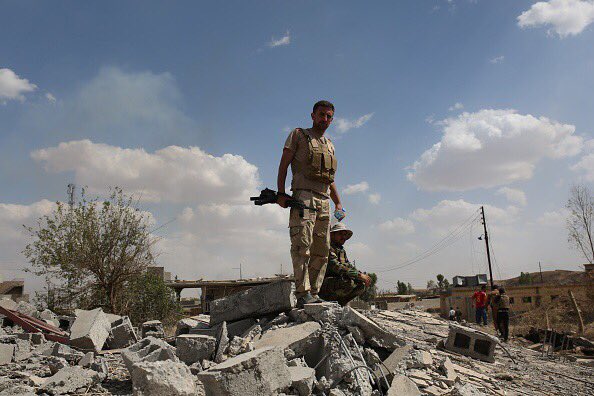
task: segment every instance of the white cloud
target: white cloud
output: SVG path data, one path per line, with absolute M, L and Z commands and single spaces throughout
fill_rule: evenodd
M 473 204 L 459 198 L 459 200 L 442 200 L 433 207 L 429 209 L 417 209 L 411 213 L 410 218 L 420 223 L 424 224 L 433 232 L 438 235 L 447 233 L 467 219 L 475 213 L 478 215 L 481 204 Z M 499 226 L 510 224 L 514 222 L 519 211 L 516 207 L 511 206 L 504 209 L 489 205 L 484 205 L 485 210 L 489 223 Z
M 443 128 L 442 140 L 423 153 L 417 161 L 408 168 L 407 178 L 422 189 L 430 191 L 460 191 L 483 187 L 487 188 L 504 185 L 520 180 L 531 179 L 536 163 L 545 158 L 562 158 L 578 154 L 583 146 L 583 139 L 575 134 L 575 126 L 556 122 L 545 117 L 518 114 L 515 110 L 494 110 L 487 109 L 472 113 L 465 112 L 454 118 L 445 119 L 439 123 Z
M 34 84 L 30 83 L 27 79 L 21 78 L 10 69 L 6 68 L 0 68 L 0 102 L 4 102 L 8 100 L 14 100 L 25 101 L 25 93 L 32 92 L 38 87 Z
M 585 180 L 590 181 L 590 182 L 594 181 L 594 139 L 590 139 L 584 143 L 585 150 L 584 154 L 577 163 L 570 167 L 571 170 L 578 173 L 581 173 Z
M 56 98 L 55 97 L 52 93 L 48 92 L 45 95 L 46 98 L 49 102 L 54 103 L 56 102 Z
M 509 202 L 512 203 L 517 204 L 521 206 L 526 206 L 527 202 L 526 194 L 522 190 L 509 188 L 510 187 L 504 187 L 497 190 L 497 194 L 504 195 Z
M 129 149 L 103 144 L 94 143 L 88 140 L 62 142 L 56 147 L 44 148 L 30 153 L 33 159 L 43 164 L 46 170 L 52 172 L 61 172 L 74 171 L 77 184 L 89 186 L 91 191 L 104 192 L 110 186 L 122 186 L 126 192 L 138 194 L 145 200 L 154 202 L 165 201 L 185 203 L 190 202 L 198 202 L 202 203 L 215 202 L 222 203 L 246 201 L 250 195 L 256 192 L 259 184 L 258 168 L 239 155 L 225 154 L 219 157 L 208 154 L 197 147 L 187 147 L 169 146 L 149 154 L 143 149 Z
M 457 102 L 452 106 L 450 106 L 448 110 L 451 111 L 460 110 L 464 108 L 464 105 L 461 103 Z
M 407 235 L 411 234 L 415 232 L 415 228 L 413 222 L 408 219 L 406 219 L 399 217 L 395 218 L 382 223 L 378 226 L 380 230 L 392 232 L 398 235 Z
M 269 48 L 274 48 L 280 46 L 289 45 L 291 42 L 290 32 L 288 30 L 283 37 L 277 39 L 273 37 L 269 43 L 268 44 Z
M 354 120 L 351 120 L 343 118 L 336 118 L 334 122 L 336 126 L 338 133 L 345 133 L 351 129 L 356 128 L 360 128 L 365 124 L 373 117 L 374 113 L 368 113 Z
M 371 193 L 368 195 L 368 199 L 371 204 L 379 204 L 379 203 L 381 200 L 381 195 L 378 193 Z
M 492 64 L 496 64 L 501 63 L 505 60 L 505 56 L 501 55 L 490 59 L 489 62 Z
M 555 211 L 551 211 L 543 213 L 537 220 L 537 224 L 544 226 L 553 227 L 564 227 L 566 223 L 566 220 L 569 214 L 568 210 L 564 208 Z
M 547 1 L 541 1 L 533 4 L 529 10 L 525 11 L 517 18 L 519 26 L 523 28 L 545 25 L 550 25 L 552 30 L 562 38 L 571 35 L 576 35 L 580 33 L 589 25 L 594 21 L 594 0 L 551 0 Z
M 362 182 L 355 184 L 351 185 L 347 185 L 343 190 L 343 194 L 348 195 L 350 195 L 367 191 L 369 189 L 369 185 L 366 181 L 362 181 Z

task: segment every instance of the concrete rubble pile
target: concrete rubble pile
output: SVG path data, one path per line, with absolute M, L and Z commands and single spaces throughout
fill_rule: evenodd
M 308 304 L 297 310 L 290 281 L 260 286 L 213 302 L 210 318 L 205 315 L 180 320 L 173 336 L 167 338 L 161 322 L 151 321 L 140 326 L 140 338 L 128 319 L 106 314 L 99 310 L 78 311 L 71 330 L 71 346 L 45 340 L 41 334 L 26 334 L 18 327 L 3 326 L 0 332 L 0 395 L 69 394 L 170 395 L 329 395 L 333 396 L 484 395 L 592 394 L 594 371 L 592 367 L 563 359 L 553 359 L 513 341 L 506 345 L 507 353 L 500 347 L 496 339 L 470 327 L 460 326 L 418 310 L 380 311 L 363 312 L 334 303 Z

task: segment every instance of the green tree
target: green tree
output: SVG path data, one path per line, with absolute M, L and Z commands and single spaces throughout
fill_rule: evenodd
M 532 280 L 529 272 L 521 272 L 519 279 L 519 284 L 522 285 L 527 285 L 532 283 Z
M 83 188 L 79 202 L 72 206 L 57 201 L 55 210 L 51 214 L 41 217 L 34 227 L 25 227 L 32 239 L 22 252 L 32 265 L 25 270 L 45 278 L 46 285 L 44 293 L 46 297 L 46 305 L 53 310 L 102 307 L 106 310 L 118 314 L 123 312 L 126 305 L 126 288 L 129 282 L 144 273 L 145 269 L 154 263 L 152 248 L 154 242 L 149 229 L 151 225 L 150 215 L 138 209 L 138 201 L 131 196 L 125 195 L 120 188 L 114 188 L 107 200 L 101 202 L 98 198 L 88 199 Z
M 443 284 L 443 289 L 444 291 L 449 289 L 450 288 L 450 284 L 448 280 L 449 279 L 444 279 Z
M 377 293 L 377 285 L 376 287 L 377 279 L 377 275 L 374 273 L 367 273 L 367 275 L 371 278 L 371 282 L 370 286 L 359 298 L 364 301 L 370 301 L 374 299 Z
M 427 286 L 425 287 L 429 290 L 436 290 L 438 287 L 435 281 L 431 280 L 430 280 L 428 281 L 427 282 Z
M 408 282 L 407 287 L 407 294 L 412 295 L 410 294 L 414 294 L 414 290 L 410 282 L 409 284 Z
M 401 295 L 405 295 L 408 294 L 408 287 L 406 283 L 399 281 L 397 281 L 397 294 Z
M 134 324 L 138 325 L 146 321 L 156 319 L 160 320 L 167 325 L 175 323 L 181 313 L 181 307 L 173 290 L 167 286 L 162 278 L 154 274 L 147 272 L 142 275 L 137 277 L 130 282 L 127 289 L 128 301 L 123 312 L 128 315 Z
M 444 275 L 440 274 L 439 273 L 436 277 L 437 281 L 437 285 L 440 290 L 443 290 L 444 286 L 444 279 L 445 279 Z

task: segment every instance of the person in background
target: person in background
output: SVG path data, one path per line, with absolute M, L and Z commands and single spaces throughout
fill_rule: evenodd
M 510 301 L 508 296 L 507 296 L 503 287 L 498 289 L 499 294 L 495 297 L 495 301 L 497 309 L 497 326 L 502 338 L 503 338 L 504 342 L 508 342 L 509 332 L 509 315 Z
M 450 307 L 449 314 L 449 320 L 451 321 L 455 321 L 456 319 L 456 311 L 452 308 L 454 307 Z
M 461 322 L 462 320 L 462 313 L 461 309 L 457 306 L 455 312 L 456 320 L 457 322 Z
M 487 316 L 486 307 L 487 299 L 486 290 L 486 286 L 482 285 L 480 290 L 477 291 L 473 294 L 472 299 L 474 303 L 476 314 L 476 323 L 479 325 L 487 325 Z

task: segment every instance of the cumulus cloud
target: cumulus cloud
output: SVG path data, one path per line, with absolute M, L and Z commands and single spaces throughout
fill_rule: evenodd
M 505 59 L 505 56 L 501 55 L 490 59 L 489 62 L 492 64 L 502 63 Z
M 569 211 L 564 208 L 554 211 L 549 211 L 542 214 L 537 220 L 537 224 L 544 226 L 551 227 L 564 227 L 566 223 L 566 219 L 567 219 L 569 215 Z
M 522 190 L 509 188 L 510 187 L 503 187 L 498 190 L 496 194 L 504 195 L 509 202 L 517 205 L 524 206 L 527 204 L 527 200 L 526 195 Z
M 406 235 L 411 234 L 415 232 L 415 227 L 412 221 L 399 217 L 395 218 L 379 224 L 378 228 L 383 231 L 387 231 L 392 232 L 398 235 Z
M 545 158 L 562 158 L 578 154 L 583 147 L 583 139 L 575 134 L 575 126 L 568 124 L 562 124 L 544 117 L 518 114 L 515 110 L 494 110 L 487 109 L 472 113 L 465 112 L 454 118 L 448 118 L 438 123 L 444 128 L 441 140 L 423 153 L 408 169 L 407 178 L 423 190 L 434 191 L 460 191 L 478 188 L 489 188 L 508 184 L 520 180 L 531 179 L 536 163 Z
M 291 42 L 290 32 L 288 30 L 283 37 L 277 38 L 273 37 L 269 43 L 268 42 L 268 47 L 273 48 L 281 46 L 289 45 Z
M 26 79 L 20 77 L 10 69 L 6 68 L 0 68 L 0 102 L 5 102 L 8 100 L 14 100 L 25 101 L 25 93 L 33 92 L 37 87 L 36 85 L 31 83 Z
M 451 111 L 460 110 L 464 108 L 464 105 L 461 103 L 457 102 L 452 106 L 450 106 L 448 110 Z
M 33 151 L 30 157 L 44 165 L 45 169 L 50 172 L 74 172 L 77 183 L 88 186 L 91 191 L 103 192 L 110 186 L 119 186 L 129 193 L 139 194 L 142 199 L 155 202 L 166 201 L 182 203 L 193 202 L 216 202 L 220 203 L 244 201 L 252 194 L 256 192 L 259 183 L 258 168 L 239 155 L 225 154 L 219 157 L 211 155 L 196 147 L 187 147 L 169 146 L 149 154 L 143 149 L 129 149 L 92 142 L 88 140 L 62 142 L 57 146 Z
M 529 10 L 525 11 L 517 17 L 518 25 L 522 28 L 536 27 L 544 25 L 551 26 L 549 33 L 554 32 L 562 38 L 571 35 L 576 35 L 580 33 L 589 25 L 594 21 L 594 0 L 551 0 L 547 1 L 541 1 L 533 4 Z
M 577 163 L 569 168 L 573 171 L 579 173 L 583 176 L 585 180 L 590 181 L 594 181 L 594 138 L 585 142 L 585 154 L 581 157 Z
M 369 189 L 369 185 L 366 181 L 362 181 L 362 182 L 356 184 L 348 185 L 343 189 L 343 194 L 348 195 L 350 195 L 367 191 Z
M 436 234 L 444 234 L 474 214 L 478 216 L 480 204 L 470 203 L 462 199 L 457 200 L 442 200 L 433 207 L 429 209 L 417 209 L 411 213 L 410 218 L 418 222 L 426 225 L 430 230 Z M 504 209 L 489 205 L 484 205 L 485 211 L 489 220 L 489 224 L 502 225 L 507 225 L 514 222 L 519 211 L 516 207 L 510 206 Z
M 371 204 L 379 204 L 379 203 L 381 200 L 381 195 L 378 193 L 371 193 L 368 195 L 368 199 Z
M 49 102 L 54 103 L 56 102 L 56 98 L 55 97 L 52 93 L 48 92 L 45 95 L 46 98 Z
M 341 134 L 346 132 L 352 129 L 360 128 L 365 124 L 373 117 L 374 113 L 368 113 L 354 120 L 350 120 L 345 118 L 336 118 L 334 122 L 336 126 L 337 132 Z

